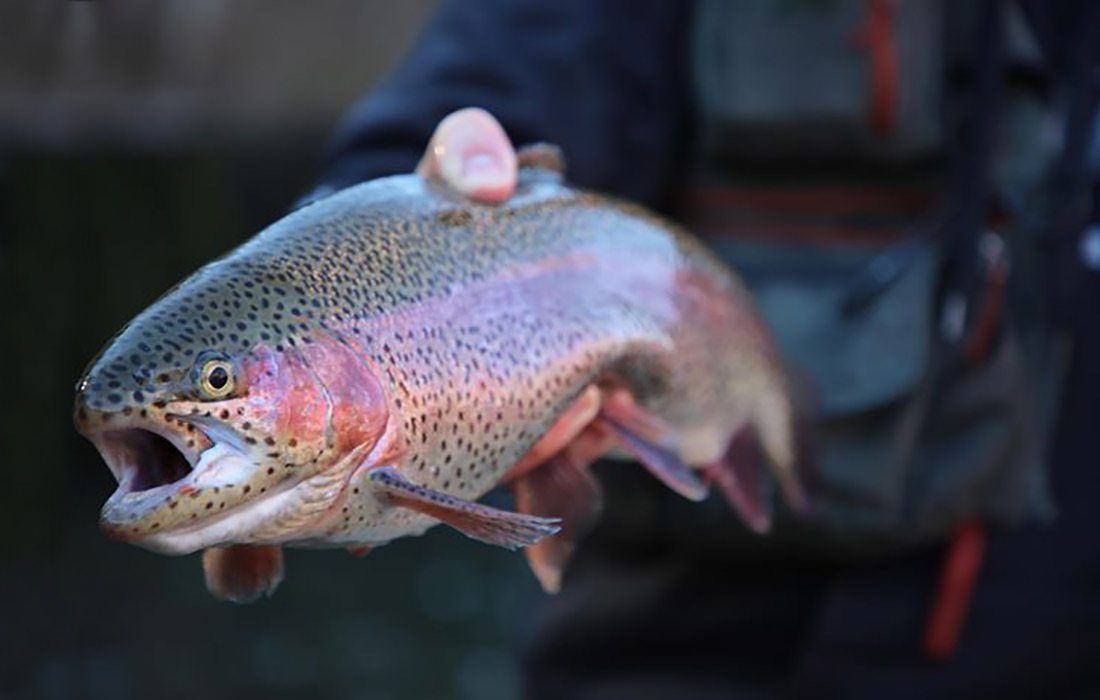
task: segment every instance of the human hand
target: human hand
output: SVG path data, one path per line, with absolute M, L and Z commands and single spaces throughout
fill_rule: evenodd
M 517 178 L 517 158 L 514 148 L 499 122 L 485 110 L 478 108 L 466 108 L 454 112 L 443 119 L 437 127 L 416 170 L 423 177 L 440 179 L 451 188 L 477 201 L 492 204 L 501 202 L 509 198 L 515 190 Z

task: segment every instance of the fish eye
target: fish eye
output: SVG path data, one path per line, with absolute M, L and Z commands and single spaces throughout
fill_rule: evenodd
M 231 364 L 225 360 L 219 359 L 213 359 L 205 362 L 202 366 L 199 378 L 199 389 L 204 397 L 212 399 L 222 399 L 231 395 L 235 387 L 233 368 Z

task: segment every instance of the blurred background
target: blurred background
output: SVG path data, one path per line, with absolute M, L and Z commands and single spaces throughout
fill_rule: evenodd
M 1063 687 L 1065 697 L 1097 697 L 1100 559 L 1095 534 L 1095 389 L 1100 383 L 1100 334 L 1090 312 L 1100 295 L 1100 198 L 1094 188 L 1100 151 L 1087 137 L 1096 90 L 1095 53 L 1087 2 L 1026 2 L 1047 25 L 1049 67 L 1014 14 L 1007 18 L 1003 73 L 993 31 L 951 34 L 950 29 L 990 26 L 976 10 L 1010 3 L 902 3 L 885 0 L 702 1 L 689 46 L 686 3 L 499 2 L 482 14 L 451 2 L 415 75 L 425 94 L 391 82 L 404 111 L 359 115 L 371 137 L 345 152 L 424 132 L 439 118 L 418 101 L 456 79 L 512 126 L 566 146 L 574 182 L 654 204 L 665 187 L 685 185 L 684 220 L 731 259 L 757 263 L 761 308 L 788 325 L 813 379 L 872 377 L 867 395 L 830 415 L 834 466 L 857 454 L 851 485 L 843 468 L 830 474 L 858 534 L 914 536 L 912 548 L 892 546 L 855 560 L 819 553 L 814 527 L 772 547 L 748 535 L 723 503 L 682 503 L 639 470 L 612 475 L 604 516 L 570 571 L 586 571 L 547 606 L 522 556 L 473 543 L 443 527 L 356 559 L 340 551 L 289 551 L 286 579 L 274 598 L 248 607 L 217 603 L 205 590 L 199 556 L 168 558 L 108 540 L 98 532 L 97 513 L 115 482 L 95 451 L 70 425 L 73 386 L 85 364 L 113 333 L 176 281 L 278 219 L 317 183 L 324 146 L 340 116 L 394 68 L 438 5 L 435 0 L 83 0 L 1 0 L 0 22 L 0 368 L 0 698 L 514 698 L 520 694 L 519 650 L 534 649 L 527 682 L 548 698 L 571 697 L 569 682 L 612 697 L 696 697 L 707 682 L 724 698 L 736 684 L 802 688 L 808 697 L 1031 697 Z M 1023 332 L 1038 387 L 1067 376 L 1065 396 L 1038 397 L 990 372 L 991 399 L 947 396 L 998 361 L 981 361 L 972 375 L 933 369 L 918 348 L 950 330 L 937 269 L 916 264 L 928 202 L 892 197 L 915 183 L 924 195 L 950 192 L 962 233 L 1011 228 L 1013 304 L 1042 344 Z M 918 649 L 945 557 L 941 537 L 912 532 L 923 515 L 998 507 L 999 498 L 965 488 L 987 478 L 968 438 L 982 437 L 1005 470 L 1032 458 L 1014 439 L 1031 430 L 1023 411 L 1046 404 L 1062 407 L 1050 459 L 1056 525 L 992 535 L 955 663 L 932 664 Z M 859 353 L 827 352 L 796 334 L 826 315 L 806 311 L 806 299 L 859 300 L 855 321 L 822 331 L 865 341 L 881 366 L 913 369 L 904 387 L 882 380 Z M 877 134 L 874 70 L 871 19 L 887 27 L 896 9 L 899 42 L 878 37 L 906 72 L 893 76 L 899 131 Z M 915 291 L 888 279 L 865 296 L 839 297 L 868 259 L 918 279 Z M 1046 486 L 999 470 L 989 488 L 1003 486 L 1046 518 Z M 971 165 L 999 185 L 994 216 L 984 217 L 982 177 L 968 177 Z M 979 272 L 1000 304 L 1001 258 Z M 986 164 L 978 144 L 995 123 L 1001 148 Z M 1068 371 L 1063 346 L 1046 338 L 1071 328 L 1077 342 Z M 458 44 L 469 55 L 459 71 L 436 70 Z M 909 439 L 909 405 L 921 403 L 920 438 Z M 345 157 L 344 183 L 363 177 L 358 159 Z M 528 63 L 495 70 L 521 44 Z M 878 491 L 883 454 L 896 468 Z M 814 56 L 833 57 L 840 73 L 820 69 Z M 837 191 L 869 204 L 834 206 Z
M 390 70 L 434 7 L 432 0 L 394 2 L 258 0 L 198 0 L 79 2 L 17 0 L 0 4 L 0 353 L 8 373 L 0 420 L 0 698 L 509 698 L 518 693 L 514 649 L 521 643 L 538 590 L 521 556 L 472 543 L 441 529 L 357 559 L 342 552 L 290 551 L 286 579 L 274 599 L 242 607 L 215 602 L 204 589 L 199 556 L 166 558 L 102 538 L 96 525 L 99 506 L 115 486 L 94 449 L 71 428 L 72 387 L 83 366 L 115 331 L 175 281 L 279 218 L 312 184 L 323 143 L 342 112 Z

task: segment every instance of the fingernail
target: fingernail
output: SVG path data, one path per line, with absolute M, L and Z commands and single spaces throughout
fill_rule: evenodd
M 495 155 L 485 152 L 475 152 L 464 157 L 462 163 L 462 175 L 464 180 L 471 184 L 484 184 L 488 182 L 495 183 L 505 176 L 503 165 Z

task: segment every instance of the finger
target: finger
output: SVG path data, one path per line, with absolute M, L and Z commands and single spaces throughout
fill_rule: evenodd
M 593 423 L 586 427 L 564 450 L 572 464 L 588 466 L 608 453 L 617 445 L 616 438 L 597 423 Z
M 473 199 L 488 203 L 496 203 L 507 199 L 516 190 L 517 166 L 514 148 L 498 121 L 485 110 L 477 108 L 467 108 L 452 113 L 440 122 L 417 169 L 423 177 L 440 179 L 448 186 Z

